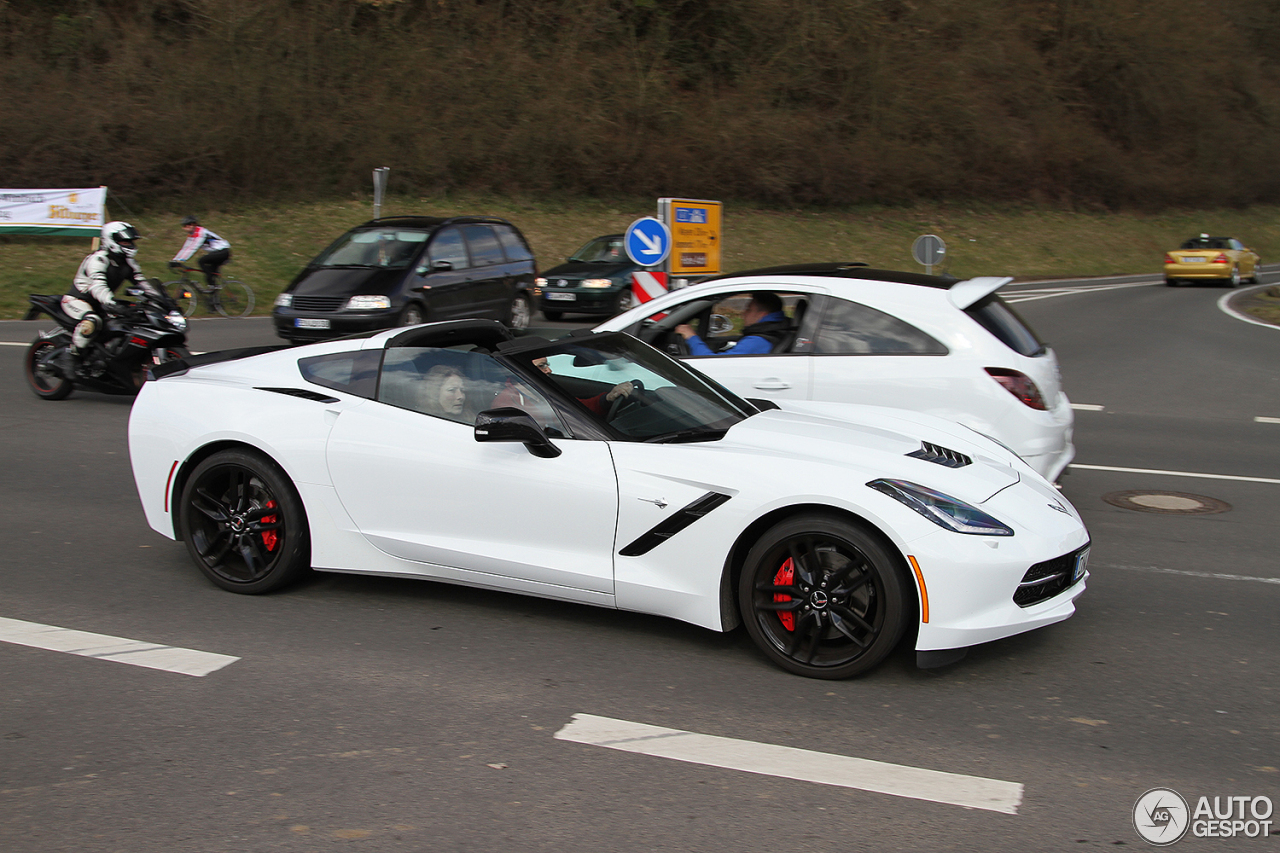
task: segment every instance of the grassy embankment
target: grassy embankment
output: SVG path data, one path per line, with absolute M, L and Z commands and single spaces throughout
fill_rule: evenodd
M 913 239 L 928 232 L 939 236 L 948 244 L 948 272 L 960 277 L 984 274 L 1010 274 L 1020 279 L 1160 272 L 1163 252 L 1201 230 L 1239 237 L 1268 261 L 1280 260 L 1280 206 L 1216 211 L 1173 211 L 1159 214 L 1066 212 L 1035 208 L 956 206 L 870 207 L 840 210 L 772 210 L 739 205 L 726 203 L 724 233 L 726 271 L 801 261 L 861 260 L 878 267 L 924 271 L 909 255 Z M 109 203 L 109 216 L 131 220 L 148 238 L 140 244 L 139 260 L 146 275 L 171 278 L 165 264 L 184 239 L 177 222 L 189 211 L 232 242 L 235 259 L 227 270 L 254 288 L 259 314 L 268 313 L 275 297 L 303 264 L 343 231 L 373 215 L 368 198 L 341 201 L 184 207 L 159 207 L 134 215 Z M 455 195 L 418 199 L 393 195 L 383 207 L 383 215 L 486 213 L 510 219 L 527 235 L 543 270 L 556 264 L 590 237 L 623 229 L 636 217 L 653 214 L 653 199 L 516 199 L 491 196 Z M 63 293 L 89 245 L 86 239 L 0 237 L 0 319 L 17 319 L 25 313 L 27 293 Z M 1255 302 L 1271 321 L 1280 321 L 1280 292 Z

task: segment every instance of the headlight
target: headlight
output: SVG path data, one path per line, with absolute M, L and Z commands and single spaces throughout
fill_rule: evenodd
M 534 281 L 535 286 L 541 288 L 547 286 L 547 279 L 544 277 L 537 277 Z
M 292 293 L 281 293 L 276 298 L 274 305 L 277 307 L 290 307 L 292 302 Z
M 1013 536 L 1013 530 L 986 513 L 964 502 L 920 485 L 905 481 L 878 479 L 865 484 L 899 501 L 940 526 L 952 531 L 965 534 L 992 536 Z
M 187 318 L 180 312 L 175 310 L 167 313 L 165 317 L 166 322 L 173 328 L 180 331 L 185 331 L 187 328 Z
M 389 296 L 367 295 L 357 295 L 350 298 L 346 304 L 345 310 L 367 310 L 388 309 L 392 306 Z
M 581 281 L 581 286 L 588 288 L 605 288 L 613 286 L 614 282 L 609 279 L 589 279 Z

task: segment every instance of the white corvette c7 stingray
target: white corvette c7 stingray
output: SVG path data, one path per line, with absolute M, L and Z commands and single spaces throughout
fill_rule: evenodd
M 136 484 L 150 525 L 164 536 L 184 540 L 196 565 L 216 585 L 240 593 L 266 593 L 310 570 L 415 577 L 667 616 L 722 632 L 743 624 L 764 655 L 787 670 L 814 678 L 843 678 L 867 671 L 909 634 L 922 667 L 956 661 L 967 647 L 1065 620 L 1085 587 L 1089 537 L 1075 509 L 1041 476 L 1004 447 L 962 426 L 923 414 L 853 405 L 743 400 L 663 353 L 622 333 L 576 333 L 564 339 L 516 338 L 495 321 L 452 321 L 287 349 L 206 354 L 157 367 L 133 406 L 128 434 Z

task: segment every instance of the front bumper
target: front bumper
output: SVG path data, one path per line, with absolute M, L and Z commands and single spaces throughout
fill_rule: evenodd
M 915 578 L 921 603 L 916 651 L 956 649 L 1002 639 L 1062 621 L 1075 613 L 1075 602 L 1085 590 L 1089 572 L 1074 559 L 1089 546 L 1088 532 L 1073 514 L 1051 509 L 1054 503 L 1062 504 L 1049 484 L 1032 484 L 1025 478 L 1022 485 L 999 493 L 980 507 L 1013 527 L 1018 533 L 1008 538 L 962 536 L 942 531 L 913 541 L 908 548 L 920 567 L 920 578 Z M 1043 585 L 1037 583 L 1061 569 L 1068 573 Z M 1030 486 L 1040 495 L 1029 499 L 1025 487 Z
M 580 288 L 542 288 L 534 291 L 534 300 L 537 308 L 542 311 L 589 314 L 596 315 L 612 315 L 616 310 L 620 288 L 600 288 L 596 289 Z
M 309 342 L 327 340 L 339 337 L 396 327 L 398 312 L 390 309 L 385 310 L 350 312 L 331 312 L 299 311 L 276 307 L 272 314 L 273 324 L 279 337 L 296 342 Z

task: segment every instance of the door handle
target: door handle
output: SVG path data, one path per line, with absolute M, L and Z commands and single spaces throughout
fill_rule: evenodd
M 756 381 L 753 386 L 756 390 L 783 390 L 791 388 L 790 384 L 779 379 L 775 378 L 770 378 Z

